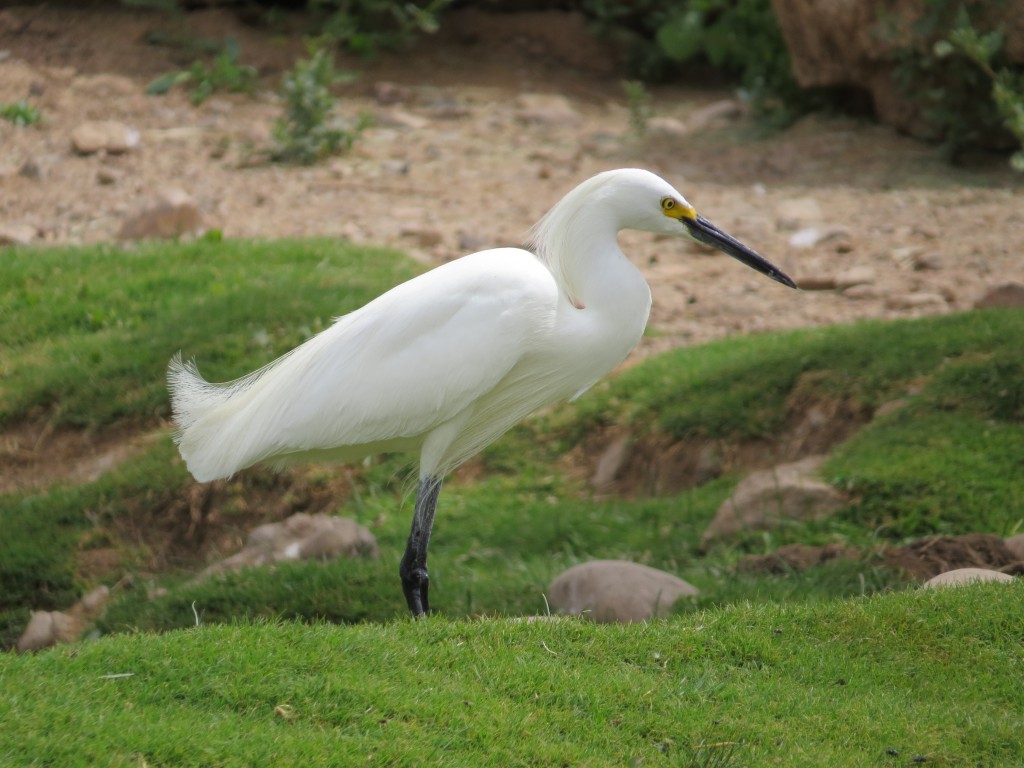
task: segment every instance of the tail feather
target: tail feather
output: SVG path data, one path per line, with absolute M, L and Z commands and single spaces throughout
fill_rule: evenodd
M 167 378 L 175 427 L 173 438 L 189 470 L 197 480 L 206 481 L 227 477 L 252 463 L 240 450 L 241 446 L 231 433 L 230 416 L 245 399 L 237 397 L 251 388 L 271 366 L 267 366 L 238 380 L 226 383 L 211 383 L 203 378 L 193 360 L 184 362 L 179 352 L 168 363 Z

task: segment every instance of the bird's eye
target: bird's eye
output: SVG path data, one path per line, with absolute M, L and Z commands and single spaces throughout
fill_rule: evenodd
M 671 197 L 666 197 L 661 200 L 661 206 L 664 211 L 669 211 L 675 207 L 675 202 Z

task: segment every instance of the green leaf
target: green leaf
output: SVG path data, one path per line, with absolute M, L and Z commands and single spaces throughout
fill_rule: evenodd
M 167 73 L 156 78 L 147 85 L 145 92 L 149 95 L 161 95 L 166 93 L 171 90 L 174 86 L 187 81 L 190 77 L 190 73 L 185 71 Z
M 669 20 L 657 30 L 656 39 L 659 46 L 668 58 L 680 62 L 688 61 L 703 51 L 702 39 L 704 31 L 703 26 L 703 15 L 695 11 L 688 11 Z

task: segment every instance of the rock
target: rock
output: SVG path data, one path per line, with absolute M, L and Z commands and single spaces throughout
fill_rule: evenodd
M 34 181 L 44 181 L 48 177 L 50 167 L 52 164 L 50 157 L 45 160 L 38 158 L 29 158 L 22 164 L 18 170 L 19 175 Z
M 923 308 L 935 308 L 946 307 L 948 303 L 944 295 L 925 292 L 916 292 L 903 294 L 894 294 L 886 297 L 885 302 L 886 309 L 905 310 Z
M 739 118 L 743 112 L 743 106 L 739 101 L 732 99 L 727 99 L 714 102 L 695 111 L 689 118 L 687 122 L 689 130 L 697 132 L 706 130 L 716 123 L 726 122 Z
M 603 490 L 612 484 L 625 464 L 629 456 L 629 449 L 631 438 L 628 434 L 617 438 L 610 443 L 599 458 L 593 475 L 590 480 L 591 486 L 597 490 Z
M 415 130 L 421 130 L 430 125 L 430 120 L 426 118 L 398 108 L 394 108 L 386 110 L 378 110 L 374 115 L 374 125 L 384 127 L 412 129 Z
M 842 494 L 830 485 L 816 478 L 815 474 L 824 456 L 811 456 L 800 461 L 754 472 L 740 482 L 731 496 L 719 508 L 714 518 L 703 534 L 701 546 L 705 548 L 716 539 L 732 536 L 743 531 L 768 529 L 787 519 L 804 520 L 823 520 L 847 503 Z
M 940 271 L 943 267 L 943 260 L 940 254 L 933 252 L 927 252 L 923 253 L 915 253 L 912 257 L 911 265 L 914 271 Z
M 119 235 L 121 239 L 132 240 L 156 238 L 174 238 L 198 234 L 203 227 L 202 216 L 195 202 L 188 193 L 178 188 L 168 187 L 128 218 L 123 224 Z
M 927 588 L 934 588 L 948 586 L 962 585 L 974 582 L 1013 582 L 1013 577 L 1005 573 L 988 569 L 970 567 L 944 572 L 924 582 L 923 586 Z
M 908 97 L 899 87 L 894 72 L 901 62 L 896 49 L 909 44 L 921 49 L 930 48 L 935 41 L 912 30 L 921 26 L 924 12 L 935 14 L 935 9 L 917 0 L 891 0 L 883 4 L 861 0 L 841 2 L 819 2 L 815 0 L 772 0 L 772 6 L 788 50 L 792 73 L 803 88 L 834 87 L 855 88 L 869 92 L 880 120 L 921 138 L 928 138 L 929 124 L 921 117 L 929 102 Z M 1020 1 L 1003 4 L 988 4 L 985 14 L 986 29 L 1002 28 L 1006 33 L 1003 53 L 1011 63 L 1024 62 L 1024 27 Z
M 700 592 L 695 587 L 671 574 L 632 562 L 611 560 L 598 560 L 574 566 L 557 577 L 548 588 L 548 600 L 551 607 L 562 613 L 582 615 L 601 623 L 621 622 L 625 623 L 642 621 L 667 614 L 678 599 L 685 597 L 694 597 Z
M 806 228 L 798 230 L 791 235 L 788 242 L 791 247 L 802 249 L 811 248 L 815 246 L 820 242 L 821 232 L 818 228 Z
M 379 557 L 379 548 L 373 536 L 365 527 L 350 519 L 334 517 L 327 517 L 314 530 L 307 533 L 299 543 L 297 559 L 313 559 L 326 560 L 344 556 L 348 557 L 367 556 L 374 558 Z
M 652 117 L 646 121 L 646 129 L 649 134 L 669 136 L 682 136 L 689 133 L 690 129 L 686 124 L 681 121 L 671 117 Z
M 458 234 L 458 247 L 460 251 L 465 253 L 478 251 L 484 248 L 487 242 L 486 238 L 475 232 L 470 232 L 460 231 Z
M 370 94 L 377 103 L 384 105 L 391 105 L 408 100 L 409 96 L 409 92 L 407 88 L 392 82 L 386 81 L 377 81 L 370 86 Z
M 802 249 L 813 248 L 825 242 L 843 237 L 849 237 L 849 230 L 841 226 L 833 226 L 829 227 L 810 227 L 797 230 L 788 240 L 791 247 Z
M 350 557 L 365 556 L 375 558 L 379 556 L 379 548 L 375 539 L 368 529 L 352 520 L 321 514 L 296 513 L 282 522 L 261 525 L 251 531 L 244 548 L 234 555 L 206 569 L 203 575 L 273 564 L 278 562 L 308 559 L 325 560 L 343 556 Z
M 96 177 L 97 181 L 100 185 L 111 185 L 120 180 L 123 174 L 120 170 L 109 166 L 101 166 L 97 171 Z
M 836 282 L 834 276 L 820 275 L 805 275 L 797 278 L 796 281 L 799 288 L 803 290 L 819 291 L 824 290 L 836 290 Z
M 871 266 L 854 266 L 840 272 L 835 277 L 836 287 L 841 290 L 849 288 L 857 285 L 874 283 L 876 279 L 876 272 Z
M 92 121 L 81 124 L 71 133 L 71 141 L 72 147 L 77 154 L 88 155 L 103 151 L 109 154 L 121 154 L 129 151 L 138 146 L 140 138 L 138 131 L 122 123 L 115 121 Z
M 1014 282 L 1007 282 L 988 288 L 985 293 L 974 302 L 974 309 L 996 308 L 994 307 L 1008 308 L 1024 306 L 1024 285 Z
M 93 618 L 99 616 L 102 612 L 110 598 L 111 593 L 108 587 L 102 585 L 97 587 L 85 595 L 76 605 L 72 610 L 82 615 Z
M 873 285 L 867 284 L 860 284 L 849 287 L 841 292 L 844 297 L 856 300 L 868 300 L 878 298 L 878 293 Z
M 1005 539 L 1005 545 L 1008 551 L 1021 562 L 1024 562 L 1024 533 L 1022 533 Z
M 55 645 L 59 642 L 67 642 L 77 638 L 81 630 L 81 622 L 74 616 L 58 611 L 34 611 L 26 628 L 16 644 L 17 653 L 24 653 L 43 649 Z
M 579 124 L 580 116 L 566 97 L 555 94 L 526 93 L 517 97 L 517 105 L 516 118 L 522 122 L 547 126 L 569 126 Z
M 11 223 L 9 224 L 0 224 L 0 246 L 24 245 L 28 245 L 38 236 L 38 232 L 35 226 L 25 223 Z
M 422 248 L 433 248 L 443 243 L 443 233 L 438 230 L 430 228 L 422 228 L 410 227 L 401 229 L 401 236 L 413 239 L 418 246 Z
M 793 231 L 821 220 L 823 216 L 821 207 L 815 198 L 804 198 L 781 199 L 776 208 L 778 219 L 775 224 L 780 231 Z

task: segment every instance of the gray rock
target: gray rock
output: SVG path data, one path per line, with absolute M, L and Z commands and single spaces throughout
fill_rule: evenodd
M 20 653 L 38 650 L 61 643 L 76 641 L 93 625 L 94 621 L 103 611 L 111 595 L 109 587 L 101 585 L 89 592 L 65 612 L 59 611 L 33 611 L 30 621 L 16 645 L 16 650 Z
M 985 293 L 974 302 L 974 308 L 979 309 L 998 307 L 1008 308 L 1024 306 L 1024 285 L 1014 282 L 1006 282 L 989 288 Z
M 791 235 L 788 242 L 791 247 L 801 249 L 807 249 L 814 248 L 824 243 L 841 238 L 847 238 L 851 235 L 848 228 L 840 226 L 828 226 L 826 227 L 809 227 L 799 229 Z
M 743 114 L 744 108 L 740 101 L 733 99 L 726 99 L 714 102 L 698 109 L 688 117 L 687 123 L 689 130 L 697 132 L 706 130 L 717 124 L 736 120 Z
M 885 298 L 885 305 L 887 309 L 904 310 L 923 308 L 937 308 L 946 307 L 948 303 L 945 297 L 941 294 L 925 292 L 914 292 L 912 293 L 894 294 Z
M 678 599 L 695 597 L 700 592 L 695 587 L 671 574 L 632 562 L 612 560 L 598 560 L 574 566 L 557 577 L 548 588 L 548 600 L 551 607 L 561 613 L 581 615 L 602 623 L 626 623 L 642 621 L 667 614 Z
M 873 284 L 876 279 L 876 272 L 871 266 L 854 266 L 838 273 L 835 277 L 836 287 L 841 290 L 863 284 Z
M 600 457 L 590 482 L 593 488 L 600 491 L 609 487 L 619 474 L 629 457 L 629 450 L 631 438 L 628 434 L 617 438 L 610 443 Z
M 823 520 L 846 504 L 846 499 L 837 489 L 817 478 L 815 473 L 823 460 L 824 456 L 812 456 L 791 464 L 779 465 L 772 469 L 753 472 L 738 484 L 732 496 L 719 507 L 714 518 L 702 536 L 702 547 L 707 547 L 713 540 L 732 536 L 742 531 L 770 529 L 786 519 L 805 520 Z
M 11 223 L 9 224 L 0 224 L 0 246 L 21 245 L 29 245 L 38 235 L 38 231 L 33 225 L 25 223 Z
M 112 185 L 119 181 L 123 176 L 123 172 L 118 169 L 108 166 L 101 166 L 97 171 L 96 177 L 97 181 L 100 185 Z
M 375 539 L 368 529 L 352 520 L 321 514 L 296 513 L 281 523 L 265 524 L 251 530 L 244 549 L 205 570 L 204 575 L 274 564 L 278 562 L 308 559 L 326 560 L 344 556 L 349 557 L 367 556 L 375 558 L 379 556 L 379 548 Z
M 799 276 L 796 281 L 801 290 L 819 291 L 836 290 L 836 283 L 835 276 L 831 275 L 813 274 Z
M 81 622 L 74 616 L 58 611 L 34 611 L 26 628 L 16 644 L 17 653 L 23 653 L 40 650 L 55 645 L 60 642 L 68 642 L 77 638 L 81 630 Z
M 138 131 L 122 123 L 115 121 L 89 121 L 78 126 L 71 134 L 71 145 L 76 153 L 84 155 L 92 154 L 103 151 L 109 154 L 122 154 L 130 151 L 139 145 L 140 136 Z
M 808 197 L 798 198 L 783 199 L 778 202 L 776 209 L 779 218 L 775 224 L 780 231 L 793 231 L 819 223 L 824 215 L 820 205 L 816 199 Z
M 36 157 L 30 158 L 24 161 L 18 170 L 18 174 L 23 177 L 35 181 L 45 181 L 49 175 L 50 167 L 56 162 L 51 155 L 50 157 Z
M 970 567 L 958 569 L 942 573 L 924 582 L 923 586 L 927 588 L 962 585 L 974 582 L 1012 582 L 1014 577 L 1001 572 L 988 569 Z
M 548 126 L 569 126 L 579 124 L 581 117 L 566 97 L 555 94 L 526 93 L 520 95 L 517 99 L 516 118 L 523 122 Z
M 195 202 L 187 192 L 177 188 L 170 187 L 163 190 L 151 200 L 124 221 L 119 236 L 123 240 L 132 240 L 162 238 L 174 238 L 198 234 L 202 230 L 203 224 L 202 216 Z
M 1008 550 L 1020 561 L 1024 561 L 1024 533 L 1021 533 L 1006 539 L 1005 544 Z
M 670 117 L 653 117 L 646 121 L 646 129 L 649 134 L 677 137 L 685 135 L 691 131 L 688 125 L 677 119 Z

